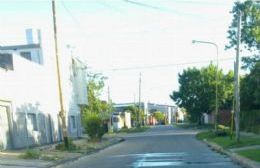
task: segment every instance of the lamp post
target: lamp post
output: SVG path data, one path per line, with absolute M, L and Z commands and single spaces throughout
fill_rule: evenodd
M 218 114 L 218 57 L 219 53 L 218 46 L 216 43 L 212 42 L 204 41 L 192 40 L 192 43 L 195 43 L 193 44 L 198 43 L 207 44 L 215 46 L 216 50 L 216 54 L 217 58 L 216 63 L 216 76 L 215 81 L 216 79 L 215 90 L 215 97 L 216 95 L 215 100 L 215 130 L 217 130 Z

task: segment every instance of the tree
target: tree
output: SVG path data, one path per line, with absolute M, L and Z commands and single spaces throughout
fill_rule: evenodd
M 201 118 L 203 113 L 209 113 L 213 112 L 216 106 L 216 101 L 215 103 L 216 97 L 216 66 L 211 64 L 208 66 L 200 69 L 194 68 L 189 68 L 186 70 L 184 70 L 182 74 L 179 74 L 179 85 L 180 83 L 179 91 L 174 91 L 170 97 L 175 101 L 177 105 L 186 109 L 190 117 L 190 121 L 195 122 L 201 123 Z M 230 72 L 226 75 L 223 74 L 222 70 L 219 70 L 217 74 L 218 76 L 218 84 L 217 82 L 218 90 L 218 99 L 219 108 L 231 108 L 232 101 L 233 87 L 232 82 L 233 84 L 233 74 L 234 73 Z
M 184 70 L 182 74 L 179 74 L 179 78 L 178 80 L 180 85 L 179 90 L 180 91 L 173 91 L 172 95 L 170 95 L 170 98 L 174 100 L 176 104 L 180 107 L 186 108 L 188 112 L 190 115 L 190 120 L 193 122 L 199 122 L 203 111 L 201 111 L 201 103 L 199 99 L 201 91 L 202 93 L 204 89 L 201 89 L 201 81 L 202 79 L 200 75 L 200 70 L 196 68 L 189 68 L 186 70 Z
M 243 110 L 247 110 L 260 109 L 260 57 L 256 57 L 252 58 L 244 58 L 244 61 L 245 63 L 243 67 L 249 69 L 250 71 L 250 73 L 245 75 L 242 79 L 241 82 L 241 109 Z
M 93 74 L 89 73 L 88 76 L 88 82 L 87 86 L 88 94 L 87 93 L 88 99 L 88 105 L 84 106 L 81 110 L 82 114 L 82 123 L 84 127 L 88 133 L 91 139 L 95 139 L 93 140 L 99 139 L 103 136 L 104 132 L 104 123 L 108 120 L 110 119 L 111 113 L 113 110 L 112 102 L 107 102 L 100 100 L 99 96 L 100 96 L 104 87 L 104 81 L 106 78 L 101 74 Z
M 144 112 L 141 108 L 139 112 L 139 107 L 136 105 L 131 105 L 133 106 L 129 106 L 124 109 L 124 111 L 129 111 L 131 114 L 131 118 L 132 124 L 136 124 L 134 125 L 138 124 L 138 112 L 139 114 L 142 122 L 144 119 Z
M 236 38 L 237 31 L 236 27 L 237 27 L 238 14 L 239 10 L 242 14 L 241 25 L 241 42 L 250 53 L 249 57 L 243 57 L 242 60 L 243 64 L 242 68 L 250 72 L 242 77 L 241 78 L 240 92 L 241 112 L 241 117 L 240 119 L 242 128 L 252 132 L 251 128 L 257 128 L 257 122 L 259 126 L 260 116 L 260 63 L 260 25 L 260 2 L 258 1 L 248 0 L 244 2 L 236 2 L 231 12 L 233 15 L 233 19 L 228 31 L 229 44 L 225 47 L 228 49 L 236 47 L 237 41 L 237 36 Z
M 241 25 L 241 42 L 246 45 L 245 46 L 248 50 L 252 51 L 254 50 L 259 51 L 260 49 L 260 26 L 259 28 L 260 22 L 260 3 L 256 1 L 248 0 L 244 2 L 235 2 L 233 9 L 231 12 L 233 15 L 233 19 L 229 28 L 228 32 L 229 44 L 225 46 L 227 49 L 236 47 L 237 41 L 237 40 L 236 33 L 237 35 L 238 14 L 239 10 L 242 14 Z
M 163 122 L 165 118 L 165 117 L 163 113 L 159 111 L 157 111 L 153 113 L 153 117 L 155 117 L 155 119 L 159 122 Z
M 233 15 L 233 19 L 228 31 L 229 45 L 226 46 L 227 49 L 236 47 L 237 39 L 236 35 L 238 30 L 236 29 L 237 25 L 238 12 L 241 11 L 242 15 L 241 24 L 241 43 L 244 44 L 247 49 L 252 53 L 251 57 L 243 57 L 242 60 L 244 64 L 242 68 L 251 71 L 241 79 L 241 109 L 254 109 L 260 106 L 258 105 L 259 97 L 259 77 L 260 47 L 260 2 L 248 0 L 244 2 L 235 2 L 233 9 L 231 12 Z

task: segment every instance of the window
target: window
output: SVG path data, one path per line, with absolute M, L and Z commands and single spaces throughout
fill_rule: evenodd
M 71 126 L 74 130 L 76 127 L 76 120 L 75 116 L 70 116 L 71 122 Z
M 13 70 L 13 58 L 12 54 L 4 53 L 0 53 L 0 67 L 7 70 Z
M 37 131 L 37 127 L 36 114 L 30 113 L 28 113 L 27 116 L 27 125 L 30 130 Z
M 113 117 L 112 121 L 115 122 L 119 122 L 119 118 L 117 117 Z
M 20 55 L 24 58 L 29 60 L 33 60 L 31 58 L 31 52 L 20 52 Z
M 74 78 L 77 74 L 77 71 L 76 62 L 73 58 L 72 61 L 72 71 Z

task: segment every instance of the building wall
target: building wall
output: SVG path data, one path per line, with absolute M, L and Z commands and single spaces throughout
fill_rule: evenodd
M 113 125 L 113 129 L 114 131 L 118 131 L 124 127 L 125 125 L 127 128 L 131 128 L 131 114 L 128 112 L 119 112 L 114 114 L 113 113 L 112 119 Z
M 81 128 L 80 105 L 86 105 L 87 103 L 87 87 L 86 74 L 85 69 L 84 69 L 82 64 L 75 58 L 69 55 L 65 57 L 64 57 L 61 62 L 61 77 L 63 94 L 64 102 L 64 108 L 65 110 L 68 114 L 68 122 L 67 122 L 69 134 L 72 137 L 77 137 L 81 136 L 82 133 Z
M 56 142 L 62 140 L 62 133 L 60 125 L 60 119 L 58 115 L 60 108 L 58 93 L 57 77 L 55 59 L 55 55 L 51 46 L 46 41 L 44 48 L 39 52 L 39 49 L 27 49 L 33 53 L 38 52 L 43 56 L 44 62 L 40 63 L 34 60 L 30 61 L 24 58 L 19 55 L 20 51 L 27 51 L 26 49 L 13 51 L 0 51 L 2 53 L 13 53 L 13 61 L 14 69 L 7 71 L 0 68 L 0 107 L 2 103 L 9 108 L 10 118 L 9 116 L 10 124 L 11 144 L 12 148 L 21 148 L 32 145 L 38 145 Z M 60 64 L 61 68 L 62 87 L 64 102 L 64 106 L 67 116 L 67 123 L 69 136 L 73 137 L 77 137 L 81 136 L 82 132 L 81 126 L 80 107 L 79 105 L 83 105 L 87 103 L 86 96 L 87 98 L 86 81 L 85 69 L 81 68 L 82 64 L 78 63 L 75 67 L 75 73 L 73 73 L 72 62 L 72 57 L 62 55 Z M 1 145 L 1 139 L 4 139 L 0 137 L 0 147 Z M 5 132 L 0 135 L 2 135 L 7 134 Z M 5 102 L 8 102 L 7 106 Z
M 12 130 L 12 148 L 21 148 L 30 145 L 45 144 L 50 142 L 50 134 L 49 136 L 50 129 L 47 130 L 47 125 L 51 123 L 52 124 L 51 128 L 53 133 L 53 141 L 58 141 L 62 138 L 58 134 L 58 99 L 57 94 L 56 87 L 53 76 L 47 75 L 51 72 L 46 71 L 43 66 L 32 62 L 25 59 L 15 54 L 14 53 L 13 58 L 14 71 L 10 71 L 0 70 L 0 102 L 9 102 L 8 108 L 10 108 L 9 115 L 9 119 L 11 127 L 13 127 L 9 129 Z M 50 120 L 47 119 L 50 115 Z M 35 120 L 32 122 L 30 121 Z

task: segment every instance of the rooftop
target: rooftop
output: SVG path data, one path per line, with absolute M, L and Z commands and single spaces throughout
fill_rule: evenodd
M 27 44 L 23 45 L 19 45 L 7 46 L 0 46 L 0 50 L 14 50 L 25 49 L 29 49 L 40 48 L 40 44 Z

